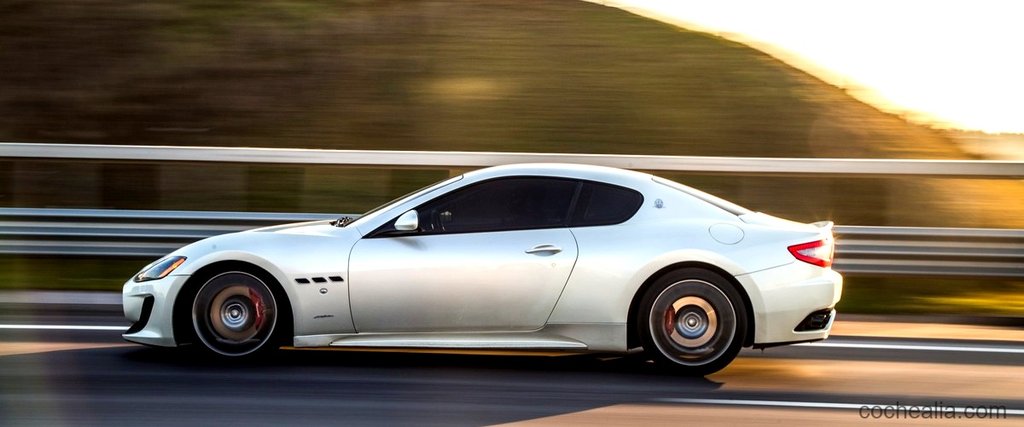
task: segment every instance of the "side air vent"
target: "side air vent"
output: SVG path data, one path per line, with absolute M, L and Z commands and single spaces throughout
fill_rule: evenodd
M 147 325 L 151 315 L 154 303 L 154 296 L 146 296 L 143 301 L 141 315 L 138 321 L 133 323 L 125 333 L 128 334 L 133 334 L 141 331 Z
M 332 282 L 344 282 L 343 276 L 333 275 L 325 278 L 321 276 L 306 278 L 294 278 L 295 282 L 299 284 L 321 283 Z

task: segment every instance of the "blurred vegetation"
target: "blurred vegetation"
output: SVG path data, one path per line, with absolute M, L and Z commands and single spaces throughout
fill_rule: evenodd
M 896 278 L 874 277 L 845 277 L 843 297 L 837 308 L 840 312 L 880 314 L 892 313 L 915 314 L 953 313 L 998 316 L 1024 316 L 1024 282 L 1018 280 L 1000 279 L 977 280 L 966 278 Z
M 120 291 L 123 284 L 130 279 L 152 260 L 143 258 L 77 257 L 60 257 L 0 255 L 0 290 L 21 290 L 25 289 L 48 290 L 61 290 Z
M 974 159 L 942 131 L 915 125 L 854 100 L 843 92 L 755 50 L 708 34 L 686 31 L 595 4 L 564 0 L 512 1 L 226 1 L 0 0 L 0 110 L 0 140 L 34 142 L 358 149 L 508 151 L 731 156 Z M 256 165 L 25 160 L 3 160 L 0 152 L 0 206 L 325 212 L 356 213 L 458 171 Z M 841 224 L 1024 228 L 1024 181 L 903 178 L 807 178 L 661 174 L 755 209 L 801 221 L 831 219 Z M 127 268 L 112 260 L 110 269 L 87 267 L 87 260 L 74 260 L 80 282 L 31 280 L 42 260 L 0 259 L 4 282 L 98 288 L 105 271 L 117 272 L 115 289 Z
M 842 92 L 750 48 L 706 34 L 684 31 L 610 8 L 576 1 L 265 1 L 8 1 L 3 2 L 1 106 L 0 135 L 9 140 L 107 143 L 377 149 L 454 150 L 815 157 L 911 157 L 952 158 L 964 155 L 943 135 L 855 102 Z

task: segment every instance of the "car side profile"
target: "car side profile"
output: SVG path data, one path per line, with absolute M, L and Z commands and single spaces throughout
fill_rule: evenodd
M 220 357 L 242 357 L 269 352 L 282 346 L 364 349 L 480 349 L 518 351 L 629 353 L 640 350 L 665 369 L 691 375 L 707 375 L 728 366 L 742 347 L 765 347 L 827 338 L 842 290 L 842 277 L 831 269 L 834 245 L 831 222 L 802 224 L 751 211 L 695 189 L 644 173 L 597 166 L 558 164 L 520 164 L 481 169 L 442 181 L 377 208 L 357 218 L 290 224 L 216 236 L 190 244 L 147 266 L 123 286 L 124 313 L 133 324 L 123 337 L 130 342 L 169 347 L 191 344 Z

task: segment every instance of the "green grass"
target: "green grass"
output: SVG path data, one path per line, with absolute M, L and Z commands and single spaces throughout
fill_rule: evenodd
M 1024 282 L 1013 280 L 988 279 L 984 280 L 968 279 L 852 277 L 845 277 L 843 297 L 837 308 L 842 312 L 881 314 L 891 313 L 914 314 L 964 314 L 1018 316 L 1024 316 Z
M 143 258 L 132 259 L 114 258 L 14 256 L 4 255 L 0 257 L 0 290 L 22 290 L 26 289 L 51 290 L 120 291 L 124 283 L 154 259 Z

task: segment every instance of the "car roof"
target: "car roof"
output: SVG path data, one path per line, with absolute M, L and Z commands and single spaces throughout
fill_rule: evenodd
M 652 176 L 648 174 L 634 171 L 610 167 L 582 164 L 556 163 L 526 163 L 495 166 L 466 173 L 464 177 L 473 182 L 494 178 L 509 176 L 545 176 L 584 179 L 611 183 L 626 184 L 644 182 L 650 182 Z

